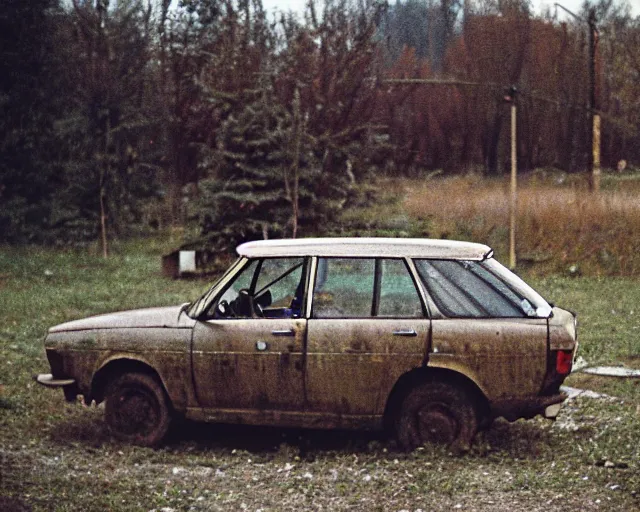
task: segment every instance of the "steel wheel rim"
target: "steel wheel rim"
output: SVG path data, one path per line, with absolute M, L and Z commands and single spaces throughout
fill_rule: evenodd
M 128 388 L 123 390 L 117 396 L 114 404 L 113 427 L 119 432 L 128 436 L 143 435 L 147 434 L 153 430 L 159 421 L 159 405 L 154 395 L 144 389 L 138 388 Z
M 459 423 L 449 408 L 442 404 L 430 404 L 417 410 L 416 417 L 417 431 L 422 442 L 445 445 L 451 445 L 455 440 L 459 431 Z

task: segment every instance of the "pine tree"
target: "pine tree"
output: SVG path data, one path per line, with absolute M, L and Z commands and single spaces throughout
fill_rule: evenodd
M 217 162 L 215 177 L 200 182 L 201 196 L 199 216 L 203 236 L 210 246 L 221 252 L 232 250 L 237 244 L 248 240 L 297 235 L 301 223 L 307 218 L 299 212 L 313 210 L 314 195 L 311 191 L 311 186 L 319 171 L 319 166 L 309 148 L 310 140 L 306 133 L 304 120 L 299 108 L 299 101 L 292 106 L 293 113 L 278 103 L 271 86 L 263 81 L 259 89 L 245 92 L 240 113 L 230 115 L 221 127 L 216 149 L 204 151 L 210 156 L 204 161 Z
M 363 184 L 376 164 L 384 163 L 382 145 L 371 122 L 375 112 L 376 81 L 375 29 L 379 8 L 371 4 L 359 7 L 342 2 L 327 0 L 321 18 L 311 11 L 309 25 L 303 25 L 292 18 L 282 18 L 280 30 L 271 26 L 272 33 L 281 33 L 278 50 L 257 43 L 252 31 L 229 23 L 238 28 L 227 32 L 244 35 L 239 43 L 258 50 L 254 59 L 247 58 L 248 52 L 232 53 L 238 45 L 218 45 L 215 59 L 220 65 L 213 68 L 202 85 L 208 119 L 221 122 L 208 124 L 210 139 L 201 145 L 200 164 L 210 179 L 199 182 L 202 198 L 199 215 L 202 235 L 215 251 L 231 251 L 237 243 L 250 239 L 302 236 L 330 231 L 341 210 L 363 195 Z M 248 80 L 252 83 L 242 88 L 228 89 L 228 83 L 240 84 Z M 248 13 L 243 20 L 254 19 Z M 229 52 L 234 58 L 224 58 Z M 222 82 L 220 76 L 229 76 Z

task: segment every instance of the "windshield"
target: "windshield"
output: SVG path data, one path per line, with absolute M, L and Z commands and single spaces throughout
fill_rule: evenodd
M 212 298 L 214 294 L 219 288 L 219 287 L 226 279 L 239 265 L 243 264 L 246 259 L 244 258 L 239 258 L 223 275 L 219 280 L 214 283 L 200 298 L 188 306 L 187 315 L 191 318 L 198 318 L 202 313 Z

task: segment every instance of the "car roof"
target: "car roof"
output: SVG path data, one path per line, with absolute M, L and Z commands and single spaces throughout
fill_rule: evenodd
M 492 252 L 491 248 L 482 244 L 467 242 L 447 240 L 404 238 L 364 238 L 321 238 L 277 239 L 248 242 L 237 247 L 238 254 L 247 258 L 268 257 L 288 257 L 311 256 L 342 257 L 409 257 L 414 258 L 437 259 L 482 260 L 490 256 Z

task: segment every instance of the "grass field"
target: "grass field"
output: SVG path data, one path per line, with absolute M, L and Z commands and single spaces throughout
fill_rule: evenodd
M 82 251 L 46 250 L 38 248 L 0 248 L 0 510 L 197 510 L 505 510 L 631 510 L 640 508 L 640 381 L 596 379 L 575 374 L 568 380 L 575 385 L 587 385 L 617 397 L 610 399 L 577 398 L 566 404 L 555 424 L 541 419 L 511 423 L 498 421 L 490 431 L 479 436 L 471 453 L 458 458 L 437 450 L 425 449 L 409 455 L 395 451 L 392 444 L 375 434 L 303 431 L 184 424 L 162 449 L 148 449 L 124 445 L 111 439 L 102 425 L 102 410 L 64 402 L 62 393 L 41 388 L 31 381 L 32 374 L 48 371 L 41 340 L 49 325 L 95 313 L 144 306 L 174 304 L 197 297 L 208 284 L 203 281 L 175 281 L 161 277 L 159 255 L 168 248 L 165 240 L 150 239 L 116 245 L 113 256 L 106 261 Z M 640 366 L 640 283 L 637 278 L 529 276 L 529 280 L 547 299 L 579 312 L 581 355 L 591 362 Z

